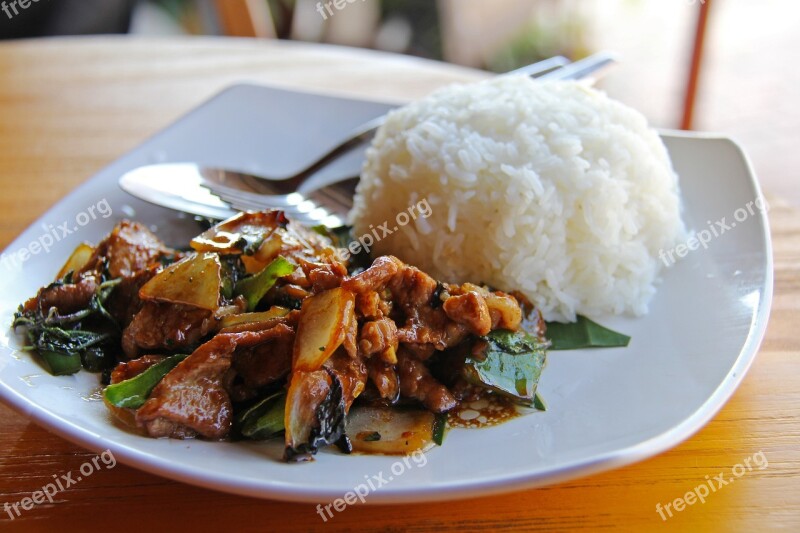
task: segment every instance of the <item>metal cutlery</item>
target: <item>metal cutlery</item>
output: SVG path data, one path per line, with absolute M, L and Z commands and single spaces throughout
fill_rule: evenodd
M 189 213 L 216 219 L 226 218 L 239 211 L 267 209 L 271 208 L 284 210 L 289 217 L 299 222 L 312 225 L 321 224 L 331 227 L 341 226 L 352 204 L 353 195 L 358 181 L 357 177 L 344 180 L 302 194 L 297 191 L 309 177 L 340 156 L 369 139 L 385 119 L 381 116 L 362 125 L 347 138 L 301 171 L 283 178 L 259 176 L 189 163 L 172 163 L 143 166 L 124 174 L 119 183 L 123 190 L 145 201 Z M 505 74 L 529 75 L 538 79 L 583 79 L 598 73 L 616 61 L 609 53 L 599 53 L 572 63 L 559 55 Z

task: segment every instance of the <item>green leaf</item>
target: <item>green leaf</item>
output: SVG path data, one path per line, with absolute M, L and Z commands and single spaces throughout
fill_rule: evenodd
M 346 248 L 354 240 L 351 233 L 352 227 L 347 225 L 334 228 L 330 228 L 324 225 L 318 225 L 311 227 L 312 231 L 331 240 L 334 245 L 341 248 Z
M 626 347 L 630 341 L 630 337 L 604 327 L 583 316 L 579 315 L 574 323 L 547 322 L 546 336 L 551 342 L 550 350 L 566 350 L 586 348 L 617 347 Z
M 263 269 L 252 276 L 243 279 L 236 283 L 235 288 L 236 293 L 244 296 L 248 303 L 248 311 L 254 311 L 260 301 L 264 296 L 274 285 L 279 278 L 290 274 L 295 270 L 296 266 L 281 256 L 279 256 Z
M 108 311 L 105 306 L 105 303 L 115 288 L 122 280 L 122 278 L 116 278 L 102 283 L 93 295 L 90 301 L 88 309 L 90 313 L 99 315 L 102 317 L 117 330 L 121 329 L 115 318 Z
M 39 352 L 49 372 L 53 375 L 69 375 L 77 373 L 82 367 L 81 356 L 77 353 L 62 353 L 43 350 Z
M 484 351 L 467 357 L 463 369 L 463 374 L 469 383 L 481 386 L 508 397 L 523 405 L 533 406 L 538 383 L 546 358 L 546 345 L 523 331 L 515 332 L 504 330 L 497 330 L 482 338 L 486 345 Z
M 432 439 L 438 446 L 442 446 L 446 432 L 447 428 L 447 413 L 440 413 L 436 415 L 436 417 L 434 422 Z
M 229 300 L 233 299 L 236 284 L 245 274 L 244 267 L 239 256 L 234 255 L 228 256 L 220 256 L 221 270 L 221 293 L 224 299 Z
M 31 343 L 38 351 L 48 351 L 66 354 L 79 353 L 88 348 L 103 342 L 111 337 L 107 334 L 80 330 L 69 330 L 56 327 L 46 327 L 36 330 L 29 329 L 28 336 Z
M 47 370 L 54 375 L 70 375 L 80 370 L 80 364 L 89 371 L 101 371 L 115 361 L 112 352 L 108 350 L 114 339 L 118 338 L 118 325 L 103 305 L 121 279 L 103 281 L 92 296 L 87 307 L 66 315 L 60 315 L 55 307 L 48 309 L 46 315 L 39 309 L 27 312 L 20 308 L 15 315 L 12 327 L 26 327 L 30 347 L 39 352 Z M 93 331 L 80 329 L 88 318 L 101 318 L 105 324 L 89 321 L 92 327 L 100 331 Z M 72 274 L 68 273 L 63 279 L 52 284 L 48 287 L 63 285 L 72 282 Z M 109 330 L 108 325 L 112 326 L 115 332 Z
M 538 410 L 542 411 L 546 411 L 547 409 L 546 404 L 540 394 L 537 392 L 534 397 L 533 407 Z
M 140 374 L 130 379 L 106 387 L 103 393 L 106 400 L 115 407 L 137 409 L 143 405 L 155 387 L 175 366 L 188 357 L 188 354 L 178 354 L 169 357 L 150 367 Z
M 286 393 L 282 391 L 268 396 L 240 414 L 237 418 L 237 425 L 242 436 L 256 440 L 264 440 L 284 431 L 284 419 L 286 400 Z

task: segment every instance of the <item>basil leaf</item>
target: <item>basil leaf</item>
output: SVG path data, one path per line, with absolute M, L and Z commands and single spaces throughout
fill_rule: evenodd
M 485 345 L 481 353 L 474 353 L 467 357 L 461 373 L 469 383 L 484 387 L 526 406 L 534 405 L 537 386 L 546 358 L 546 346 L 533 337 L 522 331 L 516 332 L 504 330 L 496 330 L 481 338 Z
M 45 312 L 37 307 L 34 311 L 25 311 L 22 307 L 15 313 L 12 328 L 25 327 L 30 346 L 25 349 L 38 351 L 47 370 L 54 375 L 67 375 L 77 373 L 82 367 L 93 372 L 98 372 L 113 365 L 116 360 L 110 348 L 114 339 L 118 339 L 119 326 L 103 305 L 122 279 L 115 279 L 101 283 L 91 298 L 86 308 L 78 310 L 66 315 L 60 315 L 54 306 Z M 92 323 L 98 331 L 80 329 L 85 320 L 90 318 L 100 318 L 105 324 Z M 60 280 L 48 286 L 48 288 L 62 286 L 72 282 L 71 271 Z
M 236 420 L 236 425 L 241 436 L 255 440 L 264 440 L 284 431 L 284 416 L 286 400 L 286 393 L 282 391 L 265 398 L 240 414 Z
M 626 347 L 629 343 L 630 337 L 604 327 L 583 316 L 579 315 L 575 323 L 547 322 L 546 336 L 551 342 L 550 350 L 567 350 L 587 348 L 618 347 Z

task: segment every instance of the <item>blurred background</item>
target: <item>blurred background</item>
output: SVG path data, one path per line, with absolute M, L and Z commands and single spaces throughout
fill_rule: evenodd
M 45 36 L 119 33 L 154 36 L 191 35 L 218 35 L 263 39 L 289 39 L 377 49 L 444 61 L 500 73 L 559 53 L 575 60 L 600 49 L 616 52 L 622 63 L 599 85 L 611 95 L 642 111 L 655 126 L 720 132 L 738 139 L 746 148 L 766 189 L 800 206 L 800 189 L 790 180 L 773 178 L 800 168 L 800 150 L 793 150 L 800 140 L 800 107 L 793 103 L 800 76 L 796 67 L 800 57 L 800 3 L 792 0 L 517 0 L 217 0 L 21 0 L 20 4 L 38 3 L 37 9 L 20 9 L 16 2 L 0 2 L 0 20 L 14 18 L 14 24 L 0 24 L 0 39 L 10 39 Z

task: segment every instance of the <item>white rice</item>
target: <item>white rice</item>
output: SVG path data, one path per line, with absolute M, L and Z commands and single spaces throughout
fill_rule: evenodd
M 433 210 L 428 218 L 419 217 L 376 243 L 374 253 L 395 255 L 446 282 L 482 282 L 503 290 L 519 290 L 539 306 L 547 320 L 575 320 L 576 313 L 592 316 L 608 314 L 645 314 L 662 266 L 657 252 L 673 247 L 686 233 L 681 219 L 677 178 L 661 140 L 642 115 L 598 91 L 575 82 L 536 82 L 524 77 L 506 76 L 475 84 L 449 86 L 391 113 L 369 149 L 351 215 L 357 236 L 386 223 L 393 229 L 397 216 L 424 199 Z

